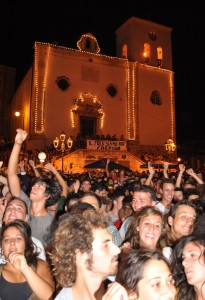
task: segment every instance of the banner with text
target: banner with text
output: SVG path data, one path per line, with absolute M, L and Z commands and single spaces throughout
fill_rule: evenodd
M 123 151 L 127 150 L 127 142 L 125 141 L 119 141 L 101 140 L 87 140 L 87 149 L 98 150 L 119 151 Z

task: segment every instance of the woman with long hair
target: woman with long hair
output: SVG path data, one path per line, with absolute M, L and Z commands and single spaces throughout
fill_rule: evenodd
M 154 250 L 132 250 L 128 253 L 121 253 L 121 259 L 118 266 L 118 271 L 116 276 L 116 280 L 115 284 L 118 283 L 126 290 L 129 300 L 133 299 L 142 300 L 174 300 L 176 292 L 172 275 L 168 261 L 166 259 L 160 251 Z M 123 291 L 118 285 L 118 289 L 122 295 Z M 108 298 L 104 298 L 105 300 L 110 299 L 118 299 L 113 297 Z M 112 289 L 112 286 L 109 288 Z M 107 293 L 109 293 L 109 289 Z
M 17 219 L 9 223 L 2 228 L 0 236 L 0 244 L 2 255 L 4 256 L 5 264 L 0 266 L 0 299 L 13 300 L 51 300 L 55 289 L 55 285 L 53 279 L 49 266 L 46 261 L 41 260 L 38 256 L 36 249 L 31 237 L 31 229 L 29 224 L 22 220 Z
M 172 253 L 171 260 L 171 266 L 173 274 L 173 277 L 175 281 L 175 285 L 178 290 L 176 300 L 205 300 L 205 238 L 193 235 L 188 236 L 184 237 L 176 244 Z
M 124 244 L 124 247 L 129 247 L 129 246 L 133 249 L 143 249 L 162 250 L 160 244 L 160 238 L 164 232 L 164 218 L 162 213 L 157 209 L 153 206 L 147 206 L 143 208 L 138 212 L 136 217 L 134 217 L 130 225 L 127 233 L 127 237 Z

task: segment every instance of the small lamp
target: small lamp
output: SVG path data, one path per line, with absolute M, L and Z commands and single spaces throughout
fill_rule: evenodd
M 38 155 L 38 157 L 41 163 L 42 161 L 42 163 L 45 162 L 46 156 L 47 155 L 43 152 L 40 152 Z

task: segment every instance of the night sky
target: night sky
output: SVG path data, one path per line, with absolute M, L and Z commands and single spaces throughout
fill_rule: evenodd
M 2 0 L 0 6 L 1 15 L 0 20 L 1 31 L 0 54 L 0 64 L 16 68 L 17 70 L 17 85 L 25 74 L 32 63 L 33 57 L 33 46 L 35 41 L 46 42 L 51 43 L 58 42 L 58 45 L 77 49 L 76 44 L 81 35 L 87 33 L 92 33 L 98 41 L 101 50 L 101 54 L 116 56 L 115 45 L 115 31 L 128 19 L 133 16 L 141 18 L 173 28 L 172 35 L 173 57 L 173 69 L 175 73 L 175 93 L 176 123 L 177 145 L 189 145 L 190 141 L 197 139 L 205 142 L 204 123 L 204 106 L 205 98 L 204 94 L 205 80 L 203 73 L 205 65 L 205 50 L 203 38 L 205 37 L 204 23 L 205 15 L 201 1 L 187 1 L 182 0 L 172 1 L 148 1 L 131 0 L 123 1 L 112 0 L 96 1 L 78 1 L 68 0 L 48 1 L 40 0 L 30 1 Z

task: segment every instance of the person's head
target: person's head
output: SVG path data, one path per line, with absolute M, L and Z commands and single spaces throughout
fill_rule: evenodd
M 12 197 L 8 202 L 5 209 L 2 220 L 3 220 L 3 224 L 7 225 L 9 223 L 17 219 L 22 219 L 20 220 L 27 221 L 28 219 L 28 209 L 26 203 L 20 198 L 16 197 Z
M 73 214 L 84 214 L 84 212 L 88 210 L 96 212 L 96 210 L 94 206 L 88 203 L 84 202 L 81 202 L 74 204 L 72 206 L 71 205 L 67 212 Z
M 80 199 L 80 202 L 84 203 L 88 203 L 94 206 L 97 211 L 99 211 L 101 207 L 102 204 L 101 199 L 98 195 L 93 192 L 89 192 L 85 193 Z
M 161 252 L 149 250 L 133 250 L 129 253 L 123 254 L 122 259 L 119 263 L 118 271 L 116 277 L 116 281 L 120 283 L 127 291 L 130 298 L 128 299 L 147 300 L 174 300 L 176 292 L 172 275 L 169 265 L 167 261 Z
M 159 248 L 159 241 L 160 237 L 164 232 L 164 222 L 163 215 L 158 209 L 153 206 L 148 206 L 143 208 L 142 208 L 140 212 L 138 213 L 136 217 L 133 218 L 132 223 L 131 223 L 126 236 L 128 236 L 128 241 L 129 241 L 132 248 L 137 249 L 142 248 L 151 249 L 155 249 Z
M 112 204 L 111 211 L 113 208 L 118 211 L 122 208 L 123 204 L 123 200 L 125 196 L 125 193 L 121 190 L 116 190 L 113 194 L 111 198 L 112 202 Z
M 15 221 L 10 222 L 2 228 L 0 236 L 0 245 L 2 253 L 7 260 L 9 260 L 9 255 L 12 251 L 13 252 L 24 254 L 28 264 L 30 265 L 34 265 L 36 264 L 36 260 L 39 253 L 36 251 L 35 246 L 32 240 L 31 232 L 31 228 L 29 224 L 23 220 L 16 219 Z
M 185 190 L 185 198 L 190 201 L 197 199 L 200 197 L 200 193 L 198 189 L 196 188 L 189 188 Z
M 87 193 L 87 192 L 91 191 L 91 182 L 89 178 L 86 177 L 82 179 L 80 186 L 80 188 L 83 192 Z
M 139 179 L 141 185 L 144 185 L 148 177 L 148 175 L 146 174 L 142 174 Z
M 111 234 L 108 232 L 107 227 L 109 223 L 108 219 L 102 214 L 95 212 L 86 217 L 85 215 L 74 214 L 67 217 L 60 222 L 54 234 L 52 246 L 51 257 L 52 263 L 54 267 L 54 273 L 59 284 L 64 287 L 71 286 L 76 280 L 78 274 L 84 274 L 85 277 L 92 275 L 104 280 L 110 275 L 115 275 L 117 271 L 118 261 L 118 254 L 120 253 L 120 249 L 113 243 Z
M 167 203 L 171 203 L 174 196 L 175 184 L 173 180 L 169 178 L 164 178 L 161 183 L 160 187 L 162 195 L 162 202 Z
M 181 201 L 173 205 L 170 211 L 168 218 L 168 223 L 170 227 L 171 232 L 174 239 L 174 240 L 178 240 L 180 238 L 184 236 L 190 235 L 193 232 L 197 214 L 196 213 L 196 208 L 193 202 L 191 201 L 185 200 L 181 200 Z
M 33 183 L 32 188 L 30 194 L 30 200 L 33 202 L 39 202 L 44 201 L 45 203 L 45 207 L 47 207 L 53 205 L 57 202 L 58 202 L 62 191 L 62 188 L 58 181 L 54 179 L 51 179 L 47 177 L 37 177 Z
M 155 199 L 155 192 L 153 188 L 149 186 L 145 185 L 141 185 L 139 186 L 134 188 L 133 190 L 132 207 L 135 212 L 141 211 L 140 210 L 144 207 L 149 206 L 153 206 L 156 204 Z
M 73 193 L 69 194 L 66 200 L 65 209 L 67 212 L 69 208 L 73 205 L 79 203 L 80 199 L 80 197 L 78 193 Z
M 105 184 L 101 184 L 97 183 L 99 184 L 94 184 L 92 188 L 92 191 L 96 192 L 94 193 L 101 197 L 106 198 L 107 198 L 109 191 L 109 190 Z
M 196 183 L 192 181 L 189 179 L 190 180 L 185 180 L 183 186 L 184 191 L 188 190 L 186 189 L 191 189 L 196 188 Z
M 190 235 L 186 237 L 183 237 L 176 245 L 172 253 L 171 260 L 171 266 L 173 271 L 173 275 L 175 282 L 176 287 L 178 290 L 178 295 L 177 299 L 184 300 L 200 299 L 204 299 L 205 264 L 205 239 L 199 236 Z M 198 297 L 196 297 L 196 290 L 197 294 Z
M 175 187 L 173 199 L 173 202 L 176 203 L 184 199 L 183 189 L 179 187 Z

